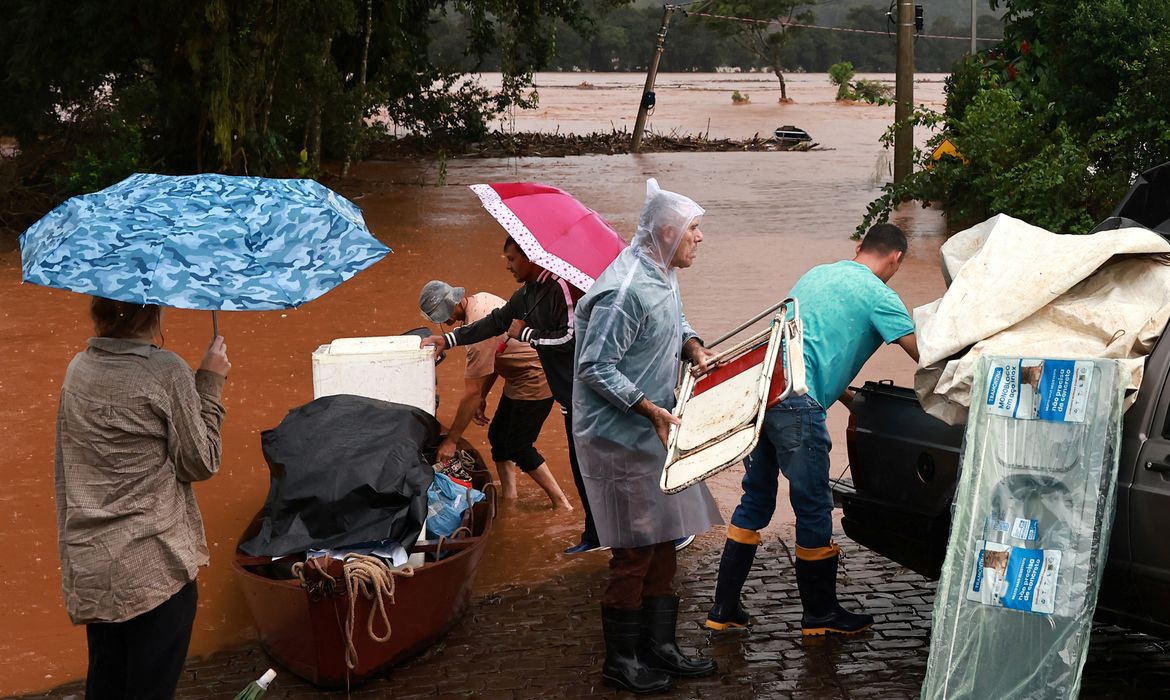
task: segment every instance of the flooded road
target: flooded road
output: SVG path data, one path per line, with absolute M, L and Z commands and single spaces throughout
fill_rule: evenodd
M 809 152 L 660 154 L 542 159 L 451 161 L 442 188 L 436 164 L 363 163 L 339 189 L 361 207 L 373 232 L 396 252 L 328 295 L 300 309 L 281 312 L 220 314 L 221 332 L 227 337 L 233 368 L 225 393 L 224 457 L 220 475 L 196 487 L 213 561 L 200 575 L 200 603 L 191 655 L 239 645 L 256 636 L 229 567 L 238 536 L 264 500 L 269 480 L 259 445 L 259 431 L 275 426 L 288 410 L 312 400 L 311 352 L 334 338 L 396 334 L 424 324 L 415 304 L 420 287 L 432 278 L 506 297 L 515 287 L 499 252 L 505 235 L 466 184 L 534 179 L 564 188 L 595 209 L 626 237 L 632 233 L 649 175 L 666 187 L 690 195 L 707 209 L 697 263 L 680 276 L 688 319 L 705 337 L 714 337 L 778 299 L 813 265 L 853 256 L 849 236 L 888 173 L 888 159 L 877 140 L 894 115 L 892 108 L 833 103 L 834 89 L 823 75 L 791 75 L 792 106 L 775 104 L 779 92 L 771 76 L 661 75 L 653 129 L 710 130 L 711 137 L 748 136 L 789 123 L 808 130 L 823 149 Z M 0 324 L 7 349 L 0 361 L 0 438 L 4 447 L 0 525 L 0 695 L 50 687 L 85 674 L 84 631 L 70 626 L 61 601 L 52 488 L 53 422 L 64 368 L 91 333 L 85 296 L 20 284 L 19 252 L 0 252 Z M 552 513 L 538 487 L 522 477 L 518 502 L 504 504 L 476 586 L 483 593 L 513 582 L 538 583 L 562 572 L 598 577 L 605 569 L 606 555 L 560 556 L 578 535 L 580 510 L 570 515 Z M 540 74 L 541 108 L 515 115 L 515 128 L 582 132 L 632 124 L 643 77 L 635 75 Z M 937 298 L 944 291 L 937 261 L 946 226 L 937 211 L 908 206 L 893 218 L 910 235 L 910 257 L 891 284 L 911 308 Z M 166 347 L 197 363 L 212 331 L 209 313 L 169 310 L 164 315 Z M 575 503 L 560 416 L 551 416 L 538 444 L 563 487 Z M 455 349 L 440 367 L 440 420 L 450 422 L 462 386 L 463 352 Z M 911 380 L 913 365 L 897 348 L 884 348 L 869 362 L 859 379 Z M 846 469 L 843 408 L 830 410 L 834 477 Z M 738 499 L 738 468 L 711 480 L 725 517 Z M 942 105 L 941 76 L 918 84 L 916 101 Z M 770 531 L 791 538 L 791 514 L 778 513 Z M 486 448 L 486 430 L 472 425 L 466 437 Z M 749 92 L 752 104 L 731 106 L 732 89 Z

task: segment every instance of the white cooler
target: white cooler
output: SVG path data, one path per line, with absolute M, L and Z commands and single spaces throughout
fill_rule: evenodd
M 434 356 L 431 348 L 420 348 L 418 336 L 385 336 L 381 337 L 349 338 L 335 339 L 332 343 L 320 346 L 312 355 L 314 398 L 339 394 L 351 394 L 414 406 L 435 415 L 435 371 Z

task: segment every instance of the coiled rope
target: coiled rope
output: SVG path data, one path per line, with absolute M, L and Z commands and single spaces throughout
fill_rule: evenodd
M 386 642 L 391 638 L 392 630 L 386 606 L 394 604 L 395 576 L 410 577 L 414 575 L 413 568 L 391 569 L 381 558 L 360 554 L 347 554 L 343 561 L 343 577 L 348 600 L 348 613 L 344 628 L 346 651 L 346 665 L 351 671 L 357 667 L 359 660 L 358 653 L 353 640 L 356 617 L 356 606 L 359 595 L 367 600 L 371 601 L 366 630 L 371 639 L 377 642 Z M 317 558 L 294 564 L 292 570 L 306 589 L 312 585 L 305 577 L 304 570 L 307 565 L 328 581 L 333 591 L 337 590 L 337 580 L 328 574 Z M 385 634 L 378 634 L 374 628 L 379 618 Z
M 344 574 L 349 601 L 349 611 L 346 623 L 346 662 L 349 669 L 355 669 L 358 663 L 358 655 L 353 640 L 353 631 L 355 620 L 355 609 L 358 593 L 372 602 L 367 622 L 367 632 L 374 641 L 385 642 L 390 639 L 392 631 L 386 607 L 387 602 L 394 604 L 395 576 L 413 577 L 413 569 L 409 567 L 398 571 L 391 570 L 384 561 L 376 557 L 358 554 L 350 554 L 344 558 Z M 375 617 L 380 617 L 385 631 L 384 635 L 378 635 L 375 631 Z

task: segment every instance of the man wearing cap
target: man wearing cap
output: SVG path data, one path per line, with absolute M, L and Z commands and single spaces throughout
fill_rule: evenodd
M 529 475 L 547 494 L 555 508 L 573 509 L 534 443 L 552 407 L 553 398 L 536 352 L 530 345 L 510 339 L 502 334 L 468 345 L 464 392 L 460 399 L 455 418 L 437 453 L 438 462 L 446 461 L 455 455 L 457 442 L 472 420 L 481 425 L 489 423 L 485 413 L 487 397 L 498 375 L 504 379 L 504 389 L 488 432 L 491 451 L 505 498 L 516 498 L 517 492 L 512 465 Z M 504 299 L 485 292 L 466 296 L 464 287 L 454 287 L 445 282 L 436 280 L 427 283 L 420 292 L 419 309 L 432 322 L 446 324 L 472 324 L 486 317 L 493 311 L 505 305 Z
M 530 261 L 513 238 L 509 237 L 504 244 L 504 255 L 509 271 L 521 286 L 503 306 L 492 311 L 479 321 L 465 325 L 443 335 L 432 336 L 421 341 L 421 346 L 433 346 L 438 352 L 459 345 L 474 344 L 503 334 L 531 345 L 539 357 L 552 394 L 564 414 L 570 464 L 585 516 L 584 530 L 578 543 L 565 550 L 568 555 L 601 549 L 577 459 L 572 427 L 572 403 L 575 339 L 575 294 L 566 281 Z

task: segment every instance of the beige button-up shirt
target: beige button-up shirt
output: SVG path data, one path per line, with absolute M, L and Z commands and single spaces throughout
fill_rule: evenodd
M 195 578 L 198 567 L 209 561 L 202 521 L 190 482 L 208 479 L 218 471 L 221 450 L 220 429 L 225 411 L 220 400 L 224 378 L 206 371 L 193 372 L 180 356 L 135 339 L 91 338 L 86 349 L 70 363 L 62 389 L 57 422 L 55 472 L 57 518 L 64 596 L 68 613 L 75 624 L 124 621 L 155 608 Z

